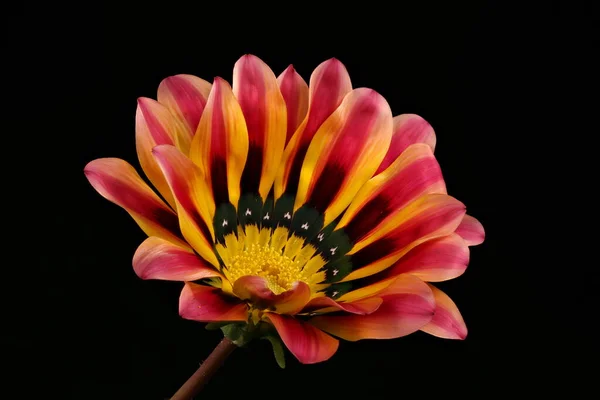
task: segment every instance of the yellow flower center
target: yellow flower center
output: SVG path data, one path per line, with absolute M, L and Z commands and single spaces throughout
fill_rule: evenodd
M 297 260 L 293 260 L 268 244 L 264 245 L 253 243 L 248 246 L 232 258 L 228 266 L 228 278 L 233 283 L 242 276 L 251 275 L 264 277 L 270 290 L 277 294 L 279 294 L 291 289 L 294 282 L 299 281 L 307 281 L 302 270 L 303 265 Z

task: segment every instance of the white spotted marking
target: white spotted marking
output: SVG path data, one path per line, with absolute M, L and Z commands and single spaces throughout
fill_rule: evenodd
M 245 215 L 248 216 L 248 215 L 252 215 L 252 213 L 250 209 L 248 207 L 246 211 L 245 210 Z
M 319 241 L 323 241 L 324 237 L 324 233 L 319 233 L 317 237 L 318 237 Z
M 338 247 L 337 246 L 334 248 L 330 248 L 331 255 L 335 255 L 335 253 Z
M 334 269 L 333 272 L 333 276 L 336 276 L 339 272 L 339 270 L 338 269 Z
M 228 225 L 228 222 L 225 218 L 222 223 L 223 228 L 224 227 Z
M 287 219 L 291 219 L 291 214 L 288 212 L 287 211 L 284 215 L 284 218 Z
M 304 229 L 304 230 L 308 230 L 309 228 L 309 227 L 308 223 L 305 223 L 300 227 Z
M 269 220 L 270 218 L 268 211 L 263 218 L 263 220 Z
M 332 293 L 332 297 L 334 297 L 340 292 L 336 291 L 335 291 Z

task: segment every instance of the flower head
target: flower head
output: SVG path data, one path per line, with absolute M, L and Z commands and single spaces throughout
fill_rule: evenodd
M 324 62 L 312 73 L 309 86 L 290 65 L 277 79 L 269 67 L 254 55 L 244 55 L 234 66 L 232 86 L 219 77 L 211 83 L 190 75 L 169 76 L 159 85 L 157 99 L 139 98 L 136 119 L 136 142 L 140 165 L 158 194 L 124 160 L 108 158 L 94 160 L 85 167 L 85 174 L 98 193 L 127 210 L 148 236 L 133 256 L 133 267 L 139 278 L 185 281 L 179 304 L 181 317 L 204 322 L 223 322 L 225 334 L 235 334 L 239 343 L 257 334 L 280 338 L 301 363 L 316 363 L 330 358 L 338 348 L 338 337 L 347 340 L 396 338 L 420 330 L 439 337 L 464 339 L 468 331 L 458 310 L 450 298 L 429 283 L 447 280 L 463 274 L 469 259 L 469 246 L 483 242 L 484 230 L 477 220 L 465 214 L 465 205 L 447 194 L 441 171 L 433 153 L 436 140 L 432 127 L 418 115 L 405 114 L 394 117 L 386 100 L 375 91 L 364 88 L 353 89 L 346 69 L 336 58 Z

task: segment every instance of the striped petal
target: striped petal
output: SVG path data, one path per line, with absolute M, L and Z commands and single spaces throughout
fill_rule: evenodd
M 183 248 L 165 240 L 157 237 L 148 237 L 138 248 L 133 257 L 133 266 L 134 270 L 139 277 L 143 279 L 154 279 L 174 281 L 192 281 L 212 277 L 221 277 L 221 274 L 200 258 L 191 250 L 187 248 Z
M 167 183 L 151 153 L 153 148 L 157 145 L 166 144 L 175 146 L 180 149 L 186 154 L 189 150 L 191 139 L 184 125 L 175 117 L 170 112 L 166 107 L 154 100 L 147 98 L 139 98 L 136 114 L 136 147 L 140 164 L 146 175 L 152 183 L 171 206 L 175 205 L 174 200 Z
M 338 311 L 343 311 L 354 314 L 370 314 L 377 310 L 382 303 L 382 299 L 378 297 L 371 297 L 351 302 L 338 302 L 329 297 L 318 297 L 313 299 L 304 307 L 303 312 L 313 312 L 320 313 Z
M 251 276 L 249 275 L 238 278 L 233 285 L 233 293 L 244 300 L 250 300 L 254 306 L 261 308 L 272 308 L 277 312 L 281 314 L 295 314 L 301 310 L 309 301 L 311 293 L 309 286 L 303 282 L 296 282 L 293 288 L 287 291 L 277 295 L 272 292 L 266 279 L 259 276 Z
M 462 237 L 466 242 L 468 246 L 474 246 L 483 243 L 485 236 L 485 232 L 483 227 L 481 223 L 475 218 L 469 215 L 465 215 L 462 221 L 456 230 L 456 234 Z
M 414 248 L 406 254 L 386 271 L 384 276 L 389 277 L 405 273 L 409 273 L 427 282 L 439 282 L 455 278 L 463 274 L 466 269 L 469 262 L 469 250 L 465 241 L 459 236 L 455 234 L 451 234 L 440 238 L 425 242 Z
M 274 326 L 284 343 L 293 355 L 303 364 L 312 364 L 328 360 L 337 350 L 339 345 L 338 341 L 320 330 L 309 324 L 289 316 L 282 315 L 271 313 L 266 314 L 266 316 Z
M 428 324 L 421 328 L 421 330 L 434 336 L 450 339 L 459 339 L 463 340 L 466 338 L 468 331 L 463 319 L 455 303 L 442 291 L 432 285 L 429 285 L 433 293 L 435 301 L 435 314 L 432 319 Z
M 306 117 L 298 127 L 288 143 L 283 156 L 282 165 L 277 174 L 274 187 L 276 199 L 280 197 L 289 187 L 292 194 L 296 191 L 304 158 L 311 142 L 318 129 L 325 121 L 338 107 L 344 98 L 352 89 L 350 78 L 346 69 L 339 60 L 333 58 L 320 64 L 311 75 L 309 89 L 309 109 Z
M 353 242 L 357 242 L 370 234 L 389 218 L 394 218 L 395 212 L 424 194 L 435 193 L 447 193 L 440 167 L 430 147 L 424 144 L 415 144 L 406 149 L 384 172 L 370 179 L 359 191 L 344 214 L 336 228 L 344 228 L 344 231 Z
M 192 75 L 181 74 L 165 78 L 159 85 L 157 98 L 159 103 L 163 104 L 175 116 L 180 120 L 185 127 L 190 140 L 194 136 L 201 116 L 205 107 L 212 85 L 208 82 L 202 79 Z
M 92 161 L 85 166 L 84 172 L 91 185 L 105 198 L 125 209 L 148 236 L 156 236 L 187 247 L 182 238 L 176 214 L 167 206 L 141 178 L 132 166 L 123 160 L 115 158 L 103 158 Z
M 311 324 L 338 337 L 351 341 L 363 339 L 387 339 L 396 338 L 407 335 L 416 331 L 431 321 L 435 308 L 435 304 L 432 292 L 426 284 L 416 277 L 409 275 L 403 275 L 396 278 L 394 282 L 378 295 L 382 297 L 383 302 L 376 311 L 368 315 L 318 316 L 308 320 Z
M 267 65 L 257 57 L 252 55 L 245 55 L 236 62 L 233 73 L 233 92 L 239 103 L 244 115 L 248 131 L 249 143 L 248 159 L 242 177 L 242 192 L 247 193 L 259 193 L 264 201 L 272 187 L 276 172 L 282 157 L 286 139 L 287 120 L 286 113 L 286 103 L 279 89 L 275 75 Z
M 248 318 L 248 309 L 247 305 L 241 302 L 237 298 L 224 295 L 221 291 L 221 289 L 203 285 L 187 282 L 182 290 L 179 301 L 179 310 L 180 316 L 186 319 L 203 322 L 224 321 L 246 321 Z
M 417 143 L 423 143 L 430 147 L 432 152 L 435 150 L 436 138 L 434 131 L 430 124 L 421 117 L 414 114 L 403 114 L 398 116 L 394 117 L 393 124 L 393 134 L 389 149 L 384 159 L 377 170 L 376 175 L 388 168 L 410 145 Z
M 285 144 L 287 144 L 298 127 L 305 118 L 308 111 L 308 103 L 309 91 L 308 86 L 302 77 L 297 73 L 291 64 L 277 79 L 278 84 L 282 95 L 285 101 L 287 113 L 287 127 Z
M 345 281 L 352 280 L 372 275 L 389 267 L 414 247 L 429 240 L 448 235 L 454 232 L 464 215 L 465 207 L 461 202 L 447 195 L 441 194 L 428 194 L 414 201 L 389 218 L 370 235 L 355 244 L 350 252 L 353 271 L 344 278 Z
M 163 145 L 154 147 L 153 154 L 164 175 L 175 198 L 180 227 L 183 235 L 193 248 L 206 260 L 217 268 L 219 263 L 213 250 L 212 241 L 214 236 L 212 220 L 214 213 L 214 204 L 210 197 L 206 195 L 208 191 L 206 183 L 199 168 L 194 165 L 187 157 L 173 146 Z
M 392 130 L 392 115 L 389 106 L 383 97 L 371 89 L 359 88 L 348 94 L 340 106 L 323 124 L 316 133 L 307 151 L 300 176 L 300 181 L 294 207 L 295 210 L 306 203 L 314 207 L 324 214 L 324 227 L 332 221 L 347 207 L 362 185 L 370 179 L 385 155 L 390 142 Z
M 240 195 L 240 181 L 248 152 L 248 132 L 242 111 L 228 83 L 220 78 L 216 77 L 190 149 L 190 159 L 201 169 L 209 184 L 208 191 L 212 196 L 217 205 L 230 201 L 236 206 Z

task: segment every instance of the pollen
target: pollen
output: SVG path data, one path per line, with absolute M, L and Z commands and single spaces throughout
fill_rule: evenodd
M 229 265 L 227 267 L 229 280 L 233 283 L 242 276 L 251 275 L 264 277 L 266 279 L 269 289 L 277 295 L 291 289 L 293 284 L 298 281 L 308 282 L 302 269 L 303 265 L 299 260 L 295 260 L 285 255 L 280 251 L 268 244 L 264 245 L 257 243 L 252 243 L 231 258 Z

